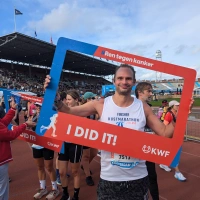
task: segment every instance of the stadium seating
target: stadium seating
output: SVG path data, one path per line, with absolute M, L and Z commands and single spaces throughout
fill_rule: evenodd
M 11 89 L 22 90 L 28 92 L 33 92 L 43 96 L 43 82 L 47 73 L 48 75 L 50 72 L 49 68 L 41 68 L 31 67 L 24 65 L 20 65 L 0 62 L 0 87 Z M 59 85 L 59 90 L 64 91 L 68 90 L 75 89 L 81 94 L 83 94 L 88 91 L 91 91 L 95 93 L 101 95 L 102 85 L 108 85 L 113 84 L 102 77 L 91 76 L 78 73 L 62 72 L 62 73 Z M 149 82 L 152 84 L 154 91 L 158 92 L 162 92 L 167 95 L 169 92 L 176 92 L 178 87 L 179 91 L 183 86 L 183 80 L 165 80 L 161 82 L 154 82 L 156 81 Z M 194 84 L 194 90 L 200 89 L 200 82 L 196 81 Z
M 49 74 L 49 69 L 45 68 L 31 68 L 31 71 L 29 71 L 29 66 L 19 65 L 14 65 L 14 67 L 9 63 L 0 63 L 0 77 L 1 75 L 0 87 L 11 89 L 21 90 L 33 92 L 38 94 L 43 95 L 43 82 L 46 75 L 47 74 Z M 74 89 L 78 90 L 81 94 L 85 93 L 87 91 L 91 91 L 100 95 L 101 93 L 101 89 L 102 85 L 108 84 L 112 84 L 109 81 L 101 77 L 90 76 L 77 73 L 71 73 L 67 72 L 67 73 L 63 72 L 60 79 L 59 88 L 60 91 L 64 91 Z

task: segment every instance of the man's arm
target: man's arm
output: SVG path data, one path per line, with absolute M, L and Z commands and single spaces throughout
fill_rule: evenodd
M 58 111 L 74 115 L 84 117 L 86 117 L 90 115 L 97 114 L 96 106 L 98 106 L 95 104 L 98 104 L 98 101 L 91 101 L 85 104 L 80 106 L 70 107 L 69 107 L 61 101 L 60 101 L 57 106 L 58 110 Z
M 147 124 L 155 133 L 156 134 L 160 136 L 168 137 L 169 138 L 173 136 L 174 129 L 174 125 L 175 124 L 171 123 L 167 126 L 162 123 L 153 112 L 149 106 L 145 103 L 143 103 L 145 115 L 146 115 L 147 123 Z
M 100 109 L 103 102 L 102 100 L 98 101 L 99 100 L 92 101 L 80 106 L 73 107 L 69 107 L 62 102 L 59 94 L 58 93 L 54 102 L 54 104 L 56 108 L 58 111 L 74 115 L 84 117 L 86 117 L 93 114 L 97 114 L 101 115 L 101 113 Z M 44 84 L 44 91 L 47 88 L 51 80 L 51 77 L 48 75 L 47 74 Z

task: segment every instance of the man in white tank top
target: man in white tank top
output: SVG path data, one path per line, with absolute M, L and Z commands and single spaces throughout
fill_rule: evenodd
M 116 88 L 115 94 L 113 96 L 103 99 L 91 101 L 84 105 L 70 108 L 63 104 L 58 95 L 55 105 L 58 111 L 84 117 L 94 114 L 98 114 L 100 118 L 100 121 L 125 127 L 136 130 L 140 130 L 143 131 L 146 124 L 158 135 L 168 137 L 172 137 L 174 129 L 174 125 L 172 122 L 170 125 L 166 126 L 154 115 L 150 107 L 145 103 L 135 98 L 131 97 L 131 91 L 134 84 L 135 86 L 135 72 L 132 66 L 122 64 L 116 68 L 113 82 Z M 102 151 L 101 162 L 101 178 L 99 184 L 97 193 L 98 195 L 98 200 L 141 200 L 148 199 L 148 182 L 147 171 L 145 161 L 123 155 Z M 51 77 L 47 75 L 44 86 L 45 89 L 51 81 Z

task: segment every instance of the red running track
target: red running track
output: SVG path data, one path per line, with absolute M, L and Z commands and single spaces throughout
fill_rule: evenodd
M 171 172 L 166 172 L 157 166 L 158 181 L 159 185 L 160 195 L 160 200 L 200 200 L 200 189 L 199 185 L 200 181 L 200 143 L 188 142 L 184 142 L 183 147 L 183 151 L 179 168 L 187 178 L 187 182 L 180 182 L 174 178 L 174 170 Z M 30 144 L 19 140 L 15 140 L 12 144 L 12 149 L 14 161 L 10 163 L 9 170 L 9 174 L 12 180 L 10 184 L 10 196 L 9 200 L 32 200 L 34 195 L 39 187 L 39 182 L 38 182 L 36 166 L 32 157 L 32 150 Z M 86 185 L 85 180 L 83 172 L 81 170 L 81 179 L 80 200 L 97 200 L 96 191 L 99 178 L 100 165 L 99 162 L 99 157 L 96 157 L 91 164 L 91 169 L 93 173 L 93 178 L 95 182 L 95 186 L 90 187 Z M 71 197 L 73 194 L 73 180 L 74 179 L 70 178 L 70 183 L 69 190 Z M 50 191 L 51 185 L 49 178 L 47 178 L 47 187 Z M 60 195 L 57 199 L 59 200 L 61 197 Z

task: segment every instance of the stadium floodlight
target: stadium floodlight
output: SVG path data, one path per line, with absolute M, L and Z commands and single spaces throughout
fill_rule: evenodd
M 156 59 L 162 59 L 162 52 L 159 50 L 157 50 L 155 56 L 156 54 Z
M 156 58 L 156 60 L 162 61 L 162 54 L 161 50 L 157 50 L 155 54 Z M 162 73 L 157 71 L 156 72 L 156 82 L 159 81 L 163 80 L 162 79 Z

